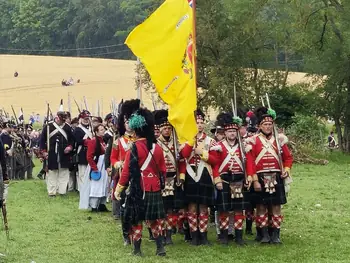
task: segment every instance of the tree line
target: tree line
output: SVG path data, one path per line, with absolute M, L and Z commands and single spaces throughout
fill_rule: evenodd
M 298 116 L 311 116 L 317 119 L 330 119 L 334 120 L 340 146 L 344 152 L 350 152 L 350 45 L 348 36 L 350 32 L 350 2 L 335 0 L 197 0 L 197 48 L 199 99 L 199 104 L 204 107 L 212 106 L 224 110 L 230 110 L 229 100 L 233 97 L 233 85 L 237 88 L 239 107 L 249 107 L 260 104 L 260 97 L 269 92 L 273 106 L 279 114 L 279 124 L 287 127 L 292 125 Z M 126 59 L 135 59 L 124 43 L 126 37 L 133 28 L 147 18 L 163 1 L 157 0 L 0 0 L 0 53 L 73 56 L 83 56 Z M 294 71 L 301 71 L 310 74 L 314 81 L 304 84 L 290 85 L 287 81 L 289 74 Z M 148 73 L 143 70 L 142 76 L 145 81 L 149 81 Z

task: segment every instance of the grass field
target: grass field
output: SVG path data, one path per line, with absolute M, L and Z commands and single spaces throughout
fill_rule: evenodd
M 228 247 L 222 247 L 215 242 L 214 228 L 210 229 L 210 239 L 215 245 L 211 247 L 191 247 L 183 242 L 178 234 L 175 238 L 175 245 L 167 248 L 167 258 L 158 258 L 154 256 L 155 248 L 153 243 L 148 242 L 148 233 L 144 230 L 145 238 L 142 245 L 144 258 L 135 258 L 130 255 L 131 247 L 123 247 L 120 232 L 120 224 L 113 220 L 109 214 L 92 214 L 78 210 L 78 195 L 73 193 L 63 198 L 48 199 L 44 182 L 38 180 L 15 182 L 11 182 L 8 204 L 8 215 L 11 239 L 7 242 L 5 232 L 0 232 L 0 253 L 6 254 L 6 257 L 0 257 L 0 262 L 14 262 L 59 263 L 82 262 L 86 263 L 109 262 L 227 262 L 316 262 L 350 262 L 350 219 L 349 215 L 350 199 L 350 165 L 347 157 L 334 152 L 329 158 L 330 162 L 328 166 L 296 165 L 293 170 L 294 180 L 288 203 L 284 208 L 285 221 L 282 228 L 282 239 L 285 245 L 279 246 L 262 246 L 254 243 L 249 236 L 250 244 L 242 249 L 232 245 Z M 89 215 L 92 219 L 88 220 Z

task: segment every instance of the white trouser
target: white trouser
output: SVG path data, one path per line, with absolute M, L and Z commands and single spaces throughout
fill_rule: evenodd
M 69 175 L 68 190 L 69 192 L 74 191 L 75 182 L 77 178 L 76 172 L 72 171 L 71 172 L 70 170 Z
M 47 190 L 49 195 L 56 195 L 57 190 L 59 194 L 66 194 L 69 180 L 69 169 L 67 168 L 60 168 L 60 166 L 58 170 L 49 170 L 47 176 Z
M 85 173 L 87 166 L 88 165 L 80 165 L 79 163 L 78 167 L 77 184 L 77 189 L 79 192 L 85 180 Z

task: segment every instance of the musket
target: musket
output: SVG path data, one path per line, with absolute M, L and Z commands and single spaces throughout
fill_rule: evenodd
M 50 138 L 49 123 L 50 107 L 48 102 L 47 105 L 47 115 L 46 122 L 47 142 L 47 153 L 49 153 L 50 147 Z
M 246 178 L 246 168 L 245 170 L 246 164 L 246 159 L 245 152 L 243 146 L 243 144 L 241 136 L 239 129 L 237 132 L 237 136 L 239 144 L 240 151 L 242 163 L 242 169 L 245 176 Z M 237 106 L 236 108 L 232 99 L 231 100 L 232 111 L 235 118 L 236 117 L 237 117 L 236 111 L 237 113 Z
M 275 123 L 273 126 L 273 130 L 276 143 L 277 147 L 278 155 L 278 160 L 281 171 L 283 174 L 283 165 L 281 153 L 281 148 L 278 136 L 278 131 Z M 267 93 L 266 92 L 266 97 L 267 105 L 269 109 L 272 109 L 270 105 L 269 97 Z
M 6 201 L 5 199 L 2 206 L 2 211 L 4 226 L 4 228 L 6 232 L 7 240 L 11 239 L 10 238 L 9 233 L 9 229 L 7 217 Z
M 157 108 L 154 97 L 154 94 L 152 93 L 151 97 L 154 110 L 157 110 Z
M 14 116 L 17 126 L 19 124 L 18 121 L 16 114 L 14 110 L 14 109 L 12 104 L 11 106 Z
M 70 92 L 68 92 L 68 110 L 71 114 L 72 113 L 71 109 L 71 105 Z
M 88 106 L 87 101 L 85 96 L 84 95 L 83 99 L 85 106 L 86 110 L 88 110 Z
M 176 182 L 179 187 L 180 183 L 180 177 L 179 166 L 178 162 L 179 156 L 177 136 L 175 128 L 173 126 L 172 133 L 174 148 L 174 157 L 176 164 Z M 183 184 L 182 186 L 182 190 L 184 188 Z
M 74 101 L 77 107 L 79 114 L 81 113 L 81 110 L 76 100 L 74 98 Z

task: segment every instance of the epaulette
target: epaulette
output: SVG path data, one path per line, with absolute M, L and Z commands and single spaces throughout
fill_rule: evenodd
M 255 145 L 256 143 L 256 139 L 259 135 L 260 134 L 256 134 L 250 137 L 245 140 L 247 144 L 251 144 Z
M 259 135 L 260 134 L 256 134 L 250 137 L 245 140 L 245 152 L 247 153 L 252 150 L 254 144 L 255 146 L 256 142 L 256 139 Z
M 223 151 L 221 145 L 217 144 L 215 145 L 210 147 L 210 151 L 217 151 L 222 152 Z
M 282 134 L 278 134 L 278 139 L 281 147 L 282 147 L 289 142 L 289 141 L 287 136 L 281 133 Z

